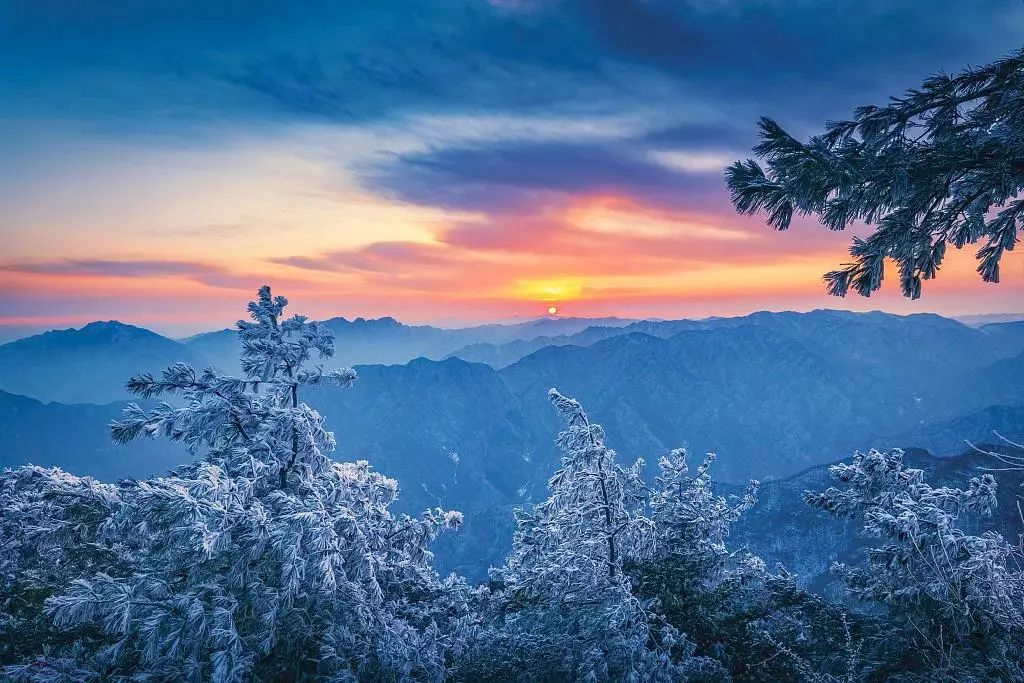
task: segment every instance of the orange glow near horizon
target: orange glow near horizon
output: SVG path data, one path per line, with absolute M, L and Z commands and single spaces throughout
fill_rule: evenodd
M 937 280 L 926 283 L 921 301 L 904 301 L 892 274 L 877 297 L 836 299 L 825 295 L 820 276 L 848 260 L 849 233 L 832 233 L 806 219 L 784 234 L 768 230 L 761 218 L 736 216 L 720 189 L 694 207 L 638 197 L 624 190 L 546 192 L 526 202 L 468 211 L 422 205 L 371 192 L 347 169 L 365 157 L 413 143 L 381 141 L 354 130 L 308 129 L 272 141 L 234 140 L 219 148 L 170 153 L 168 158 L 151 149 L 117 149 L 121 156 L 105 165 L 86 149 L 79 164 L 95 164 L 95 184 L 84 190 L 76 167 L 63 168 L 47 181 L 56 203 L 35 185 L 19 195 L 17 183 L 5 190 L 20 199 L 0 220 L 7 239 L 0 267 L 0 286 L 11 295 L 0 312 L 0 326 L 71 325 L 111 318 L 167 330 L 223 327 L 237 319 L 256 288 L 265 282 L 297 303 L 296 309 L 315 317 L 395 317 L 408 322 L 483 322 L 528 316 L 572 302 L 572 315 L 672 318 L 743 314 L 757 309 L 882 308 L 896 312 L 933 311 L 950 314 L 1020 311 L 1024 306 L 1024 254 L 1010 253 L 1004 259 L 1002 285 L 980 283 L 971 249 L 950 252 Z M 344 141 L 351 156 L 338 160 L 322 151 Z
M 936 310 L 941 313 L 1019 312 L 1024 298 L 1024 259 L 1015 253 L 1006 257 L 1001 285 L 980 283 L 971 253 L 952 252 L 936 280 L 925 283 L 923 299 L 911 302 L 900 295 L 891 264 L 882 291 L 867 300 L 852 293 L 845 300 L 826 296 L 819 277 L 842 260 L 841 248 L 813 254 L 792 255 L 772 263 L 698 263 L 634 273 L 516 279 L 518 268 L 514 263 L 497 272 L 493 263 L 479 266 L 490 271 L 488 281 L 496 284 L 475 288 L 469 282 L 460 287 L 459 277 L 407 285 L 368 273 L 326 273 L 311 281 L 291 272 L 286 278 L 239 275 L 227 282 L 200 282 L 190 276 L 130 277 L 0 272 L 0 286 L 40 303 L 41 313 L 27 312 L 0 317 L 0 326 L 74 327 L 96 319 L 117 319 L 162 330 L 186 329 L 192 331 L 228 326 L 244 312 L 244 303 L 264 280 L 296 303 L 297 309 L 316 317 L 378 317 L 389 315 L 414 323 L 444 322 L 469 323 L 532 315 L 538 302 L 553 316 L 564 302 L 573 302 L 573 316 L 702 317 L 709 315 L 736 315 L 760 309 L 850 308 L 856 310 L 882 309 L 900 313 Z M 64 312 L 44 312 L 48 301 L 69 301 Z M 442 312 L 458 301 L 459 317 L 452 320 Z
M 584 290 L 584 285 L 582 279 L 569 277 L 534 280 L 525 280 L 516 282 L 513 288 L 512 297 L 526 299 L 531 301 L 548 302 L 570 301 L 580 298 Z

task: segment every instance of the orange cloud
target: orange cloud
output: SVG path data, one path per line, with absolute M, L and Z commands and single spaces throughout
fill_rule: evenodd
M 786 233 L 774 233 L 753 218 L 644 203 L 623 194 L 566 195 L 539 206 L 435 221 L 433 232 L 418 240 L 369 240 L 357 246 L 318 252 L 298 241 L 295 255 L 233 259 L 230 253 L 211 252 L 207 260 L 147 256 L 34 260 L 0 263 L 0 286 L 20 295 L 0 309 L 0 324 L 26 324 L 26 320 L 77 323 L 100 317 L 117 317 L 139 322 L 169 325 L 177 321 L 219 321 L 225 325 L 239 316 L 239 301 L 263 282 L 270 282 L 318 317 L 394 315 L 415 322 L 455 314 L 466 321 L 539 314 L 555 302 L 563 315 L 610 315 L 675 316 L 743 313 L 753 308 L 820 307 L 883 307 L 901 311 L 937 309 L 952 313 L 1018 309 L 1024 282 L 1024 258 L 1014 253 L 1006 258 L 1003 284 L 995 288 L 979 282 L 970 250 L 950 254 L 938 280 L 926 284 L 925 300 L 907 303 L 898 295 L 895 281 L 866 303 L 853 296 L 842 302 L 825 296 L 820 275 L 847 260 L 848 235 L 831 233 L 807 221 Z

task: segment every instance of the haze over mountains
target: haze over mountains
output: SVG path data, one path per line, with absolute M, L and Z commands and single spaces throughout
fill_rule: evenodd
M 344 362 L 350 365 L 375 364 L 401 364 L 418 357 L 438 359 L 456 352 L 465 347 L 480 344 L 500 345 L 513 341 L 546 338 L 551 335 L 569 335 L 594 326 L 617 329 L 635 321 L 616 318 L 544 318 L 509 324 L 492 324 L 453 329 L 422 325 L 406 325 L 390 317 L 375 319 L 356 318 L 350 321 L 340 316 L 323 321 L 324 325 L 334 332 L 339 354 L 344 348 L 345 357 Z M 196 335 L 183 340 L 185 345 L 225 371 L 237 371 L 239 350 L 235 329 L 226 329 L 220 331 Z
M 126 397 L 124 370 L 132 368 L 131 374 L 142 371 L 155 371 L 177 360 L 201 364 L 205 361 L 186 346 L 148 330 L 114 321 L 102 322 L 97 321 L 78 329 L 55 330 L 0 345 L 0 389 L 48 401 L 103 403 Z
M 402 507 L 415 511 L 438 504 L 466 512 L 465 529 L 440 547 L 440 565 L 479 578 L 489 562 L 501 559 L 510 537 L 512 507 L 539 499 L 558 459 L 553 440 L 560 426 L 544 395 L 551 386 L 580 399 L 625 460 L 644 457 L 650 469 L 667 450 L 684 444 L 696 455 L 716 451 L 715 479 L 739 485 L 748 478 L 779 479 L 846 457 L 855 448 L 917 446 L 945 455 L 964 451 L 963 440 L 990 441 L 993 428 L 1010 437 L 1024 435 L 1024 322 L 993 323 L 975 327 L 935 315 L 900 316 L 825 310 L 806 313 L 758 313 L 736 318 L 669 321 L 554 319 L 452 330 L 404 325 L 392 319 L 326 321 L 336 336 L 336 356 L 328 366 L 356 365 L 360 377 L 354 389 L 309 391 L 304 398 L 325 416 L 338 437 L 340 459 L 365 459 L 402 485 Z M 0 346 L 0 426 L 10 437 L 1 464 L 9 466 L 31 461 L 106 478 L 148 475 L 171 467 L 188 456 L 165 442 L 139 442 L 126 449 L 111 446 L 106 427 L 128 397 L 122 385 L 132 373 L 157 371 L 178 360 L 237 372 L 237 341 L 232 331 L 214 332 L 176 341 L 136 327 L 110 322 L 34 336 Z

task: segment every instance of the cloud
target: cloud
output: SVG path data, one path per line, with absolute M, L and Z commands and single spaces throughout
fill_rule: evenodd
M 930 71 L 986 60 L 1017 45 L 1024 7 L 1008 0 L 934 0 L 925 12 L 915 0 L 814 0 L 799 3 L 774 0 L 380 0 L 370 3 L 302 2 L 147 2 L 143 11 L 137 2 L 114 0 L 102 3 L 17 3 L 4 15 L 8 25 L 0 51 L 0 93 L 11 116 L 84 120 L 123 126 L 181 130 L 189 122 L 276 121 L 310 117 L 345 121 L 394 118 L 415 113 L 596 111 L 650 108 L 683 120 L 694 107 L 710 106 L 724 118 L 750 120 L 759 113 L 790 114 L 821 122 L 891 93 L 893 83 L 906 88 Z
M 452 264 L 443 246 L 414 242 L 379 242 L 357 249 L 336 251 L 314 256 L 293 256 L 268 259 L 272 263 L 308 270 L 335 272 L 342 269 L 351 269 L 375 273 L 391 273 L 402 268 L 414 267 L 419 269 L 437 266 L 447 267 Z
M 756 134 L 753 126 L 743 127 L 737 122 L 730 122 L 725 119 L 713 122 L 701 121 L 682 122 L 645 131 L 637 138 L 637 142 L 657 148 L 683 148 L 700 151 L 709 150 L 750 150 L 756 142 Z
M 364 186 L 407 202 L 471 210 L 508 210 L 547 201 L 546 195 L 610 193 L 700 205 L 722 193 L 720 172 L 690 172 L 662 163 L 645 153 L 615 143 L 521 142 L 458 148 L 444 148 L 424 153 L 399 156 L 368 171 L 364 176 Z
M 49 276 L 96 277 L 149 279 L 154 278 L 179 278 L 192 280 L 216 287 L 251 287 L 252 278 L 235 276 L 223 267 L 195 261 L 131 259 L 120 260 L 104 259 L 59 259 L 48 261 L 27 261 L 0 263 L 0 271 Z
M 146 299 L 158 288 L 170 303 L 189 296 L 235 296 L 228 288 L 250 289 L 267 276 L 324 304 L 373 301 L 379 312 L 414 311 L 420 319 L 471 299 L 499 317 L 522 292 L 539 291 L 552 282 L 580 282 L 580 294 L 612 310 L 628 297 L 671 300 L 712 268 L 716 284 L 761 268 L 756 288 L 793 287 L 776 279 L 787 264 L 810 272 L 802 292 L 821 292 L 817 275 L 843 259 L 848 237 L 812 227 L 772 235 L 757 218 L 734 216 L 721 180 L 721 167 L 752 147 L 757 115 L 771 115 L 799 135 L 919 82 L 927 73 L 986 61 L 1019 44 L 1024 4 L 1007 0 L 935 0 L 924 12 L 915 0 L 384 0 L 372 2 L 231 2 L 110 0 L 104 3 L 14 3 L 0 50 L 0 98 L 7 135 L 0 142 L 0 185 L 9 188 L 0 234 L 9 263 L 0 267 L 3 279 L 69 309 L 77 297 Z
M 134 260 L 66 259 L 51 261 L 29 262 L 19 262 L 0 264 L 0 269 L 21 272 L 43 274 L 89 275 L 120 277 L 144 277 L 191 274 L 211 271 L 210 267 L 198 263 L 182 261 Z
M 352 79 L 332 78 L 325 72 L 322 62 L 315 55 L 301 58 L 296 55 L 285 53 L 268 60 L 246 64 L 238 75 L 227 75 L 226 80 L 262 94 L 287 110 L 335 119 L 355 119 L 355 112 L 346 102 L 350 100 L 341 84 Z
M 719 44 L 711 33 L 697 21 L 688 20 L 685 3 L 647 2 L 643 0 L 581 0 L 576 3 L 584 20 L 589 22 L 605 46 L 616 53 L 633 58 L 648 60 L 654 63 L 674 67 L 690 66 L 714 56 Z
M 223 223 L 219 224 L 213 224 L 177 227 L 167 229 L 159 228 L 152 228 L 145 231 L 147 235 L 159 236 L 174 239 L 179 239 L 185 237 L 230 237 L 244 234 L 250 228 L 240 223 Z
M 778 265 L 825 252 L 841 253 L 841 237 L 820 229 L 805 235 L 794 254 L 794 242 L 777 238 L 761 226 L 735 215 L 702 214 L 640 203 L 627 197 L 569 195 L 560 201 L 530 210 L 491 213 L 475 220 L 456 222 L 438 232 L 433 242 L 381 242 L 353 249 L 328 251 L 317 255 L 274 258 L 271 263 L 314 274 L 358 275 L 366 290 L 397 295 L 435 296 L 446 299 L 529 299 L 529 292 L 549 291 L 555 283 L 588 298 L 609 287 L 643 290 L 652 280 L 670 288 L 674 276 L 692 284 L 694 273 L 711 270 L 736 273 L 769 260 Z

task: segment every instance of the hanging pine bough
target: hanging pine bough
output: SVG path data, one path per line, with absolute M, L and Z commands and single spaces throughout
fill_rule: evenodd
M 838 231 L 858 221 L 875 228 L 870 237 L 854 239 L 850 252 L 855 261 L 824 276 L 829 293 L 843 297 L 851 287 L 865 297 L 881 287 L 886 257 L 898 265 L 903 295 L 917 299 L 921 293 L 922 281 L 936 277 L 948 244 L 958 248 L 983 242 L 976 255 L 980 275 L 985 282 L 999 282 L 1001 257 L 1016 246 L 1024 217 L 1024 199 L 1017 198 L 1024 187 L 1024 50 L 1009 57 L 953 76 L 939 74 L 884 107 L 868 106 L 857 109 L 852 120 L 830 123 L 825 132 L 802 144 L 769 118 L 760 121 L 761 143 L 753 150 L 764 164 L 752 159 L 732 164 L 725 173 L 733 204 L 741 214 L 767 213 L 767 224 L 780 231 L 788 228 L 794 215 L 816 215 L 827 228 Z
M 458 619 L 461 588 L 453 581 L 441 582 L 431 568 L 427 544 L 441 529 L 459 526 L 461 514 L 436 509 L 416 519 L 388 512 L 397 495 L 397 483 L 373 471 L 366 462 L 339 463 L 328 457 L 336 442 L 316 411 L 299 400 L 302 388 L 325 385 L 349 387 L 356 378 L 352 369 L 326 370 L 309 362 L 333 356 L 332 333 L 302 316 L 283 317 L 287 301 L 264 286 L 249 307 L 252 321 L 239 321 L 244 379 L 175 363 L 156 378 L 146 374 L 130 379 L 128 388 L 143 399 L 174 395 L 179 401 L 148 409 L 132 404 L 110 430 L 120 443 L 144 436 L 163 437 L 183 443 L 199 460 L 159 478 L 108 485 L 53 469 L 25 467 L 0 477 L 3 595 L 10 596 L 1 611 L 0 661 L 10 662 L 20 649 L 32 656 L 5 668 L 6 677 L 29 680 L 95 680 L 123 676 L 161 680 L 403 679 L 444 677 L 447 634 L 460 630 L 452 623 L 438 623 L 429 607 L 439 608 L 444 619 Z

